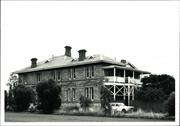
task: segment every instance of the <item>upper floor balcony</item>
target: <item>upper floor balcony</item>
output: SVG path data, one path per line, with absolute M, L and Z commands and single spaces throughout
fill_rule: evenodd
M 104 72 L 105 83 L 121 83 L 136 84 L 140 85 L 142 84 L 141 79 L 146 75 L 151 73 L 145 71 L 139 70 L 134 68 L 124 67 L 113 65 L 112 66 L 108 66 L 104 67 L 103 66 Z

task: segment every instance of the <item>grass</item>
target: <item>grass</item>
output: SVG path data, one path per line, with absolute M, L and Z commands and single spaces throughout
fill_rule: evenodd
M 167 113 L 153 112 L 154 111 L 148 112 L 141 110 L 143 109 L 138 109 L 138 110 L 134 112 L 124 113 L 120 112 L 116 112 L 115 114 L 107 116 L 109 117 L 113 117 L 118 118 L 122 117 L 123 118 L 137 118 L 152 119 L 165 119 L 166 121 L 167 117 Z M 92 110 L 94 111 L 87 109 L 89 110 L 84 111 L 84 110 L 80 108 L 81 109 L 60 109 L 54 112 L 54 114 L 61 115 L 70 115 L 85 116 L 98 116 L 96 117 L 100 116 L 103 117 L 105 116 L 102 110 Z M 174 118 L 170 119 L 167 120 L 174 120 Z
M 114 117 L 115 116 L 116 117 L 120 117 L 135 118 L 139 118 L 154 119 L 165 119 L 167 115 L 166 113 L 162 113 L 152 112 L 153 111 L 149 112 L 146 112 L 141 109 L 138 109 L 137 111 L 129 113 L 120 113 L 122 112 L 115 113 Z

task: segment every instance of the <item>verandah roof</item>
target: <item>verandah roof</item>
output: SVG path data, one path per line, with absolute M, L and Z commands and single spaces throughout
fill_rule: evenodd
M 128 70 L 140 72 L 144 74 L 149 74 L 151 73 L 147 71 L 143 71 L 138 69 L 134 69 L 129 67 L 125 67 L 116 65 L 109 65 L 111 66 L 106 66 L 102 68 L 104 69 L 108 69 L 115 68 Z

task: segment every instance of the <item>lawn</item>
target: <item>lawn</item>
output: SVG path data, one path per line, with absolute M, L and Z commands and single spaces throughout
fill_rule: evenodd
M 83 116 L 67 115 L 63 115 L 45 114 L 36 114 L 25 112 L 18 113 L 12 112 L 6 112 L 5 115 L 5 122 L 144 122 L 151 122 L 170 121 L 168 120 L 147 119 L 143 118 L 132 118 L 116 117 L 106 117 L 88 116 Z

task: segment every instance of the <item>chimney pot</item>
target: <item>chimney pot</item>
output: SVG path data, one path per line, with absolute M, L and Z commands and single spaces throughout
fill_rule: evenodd
M 79 61 L 83 61 L 86 57 L 86 50 L 84 49 L 82 49 L 78 51 L 79 53 Z
M 121 62 L 125 64 L 126 64 L 126 60 L 124 59 L 122 59 Z
M 65 46 L 65 54 L 66 56 L 71 57 L 71 47 L 69 46 Z
M 31 61 L 31 68 L 35 68 L 37 65 L 37 58 L 32 58 Z

